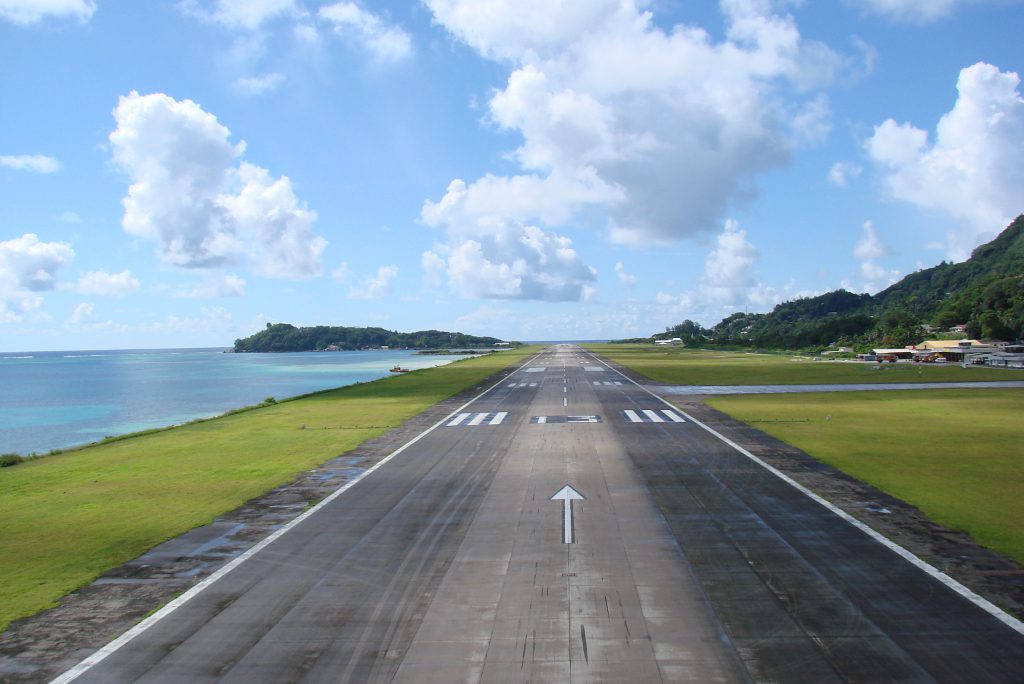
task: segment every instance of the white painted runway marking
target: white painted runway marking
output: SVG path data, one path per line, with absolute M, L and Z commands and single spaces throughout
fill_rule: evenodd
M 624 413 L 629 420 L 634 423 L 638 423 L 643 422 L 643 419 L 632 410 L 624 410 Z
M 538 416 L 536 422 L 539 424 L 546 424 L 547 420 L 547 416 L 540 416 L 539 418 Z
M 681 423 L 685 422 L 685 420 L 673 411 L 665 409 L 661 412 L 666 415 L 672 422 Z
M 347 491 L 381 468 L 435 430 L 444 425 L 453 416 L 501 385 L 502 381 L 498 381 L 428 428 L 331 493 L 319 502 L 279 528 L 207 577 L 148 617 L 53 680 L 50 684 L 69 684 L 177 610 L 199 594 L 309 518 L 315 515 Z M 540 354 L 531 357 L 530 361 L 536 360 Z
M 564 398 L 563 401 L 563 406 L 566 407 L 567 407 L 567 398 Z
M 622 411 L 623 415 L 632 423 L 665 423 L 667 419 L 674 423 L 683 423 L 687 422 L 683 418 L 673 411 L 669 410 L 660 410 L 660 416 L 658 411 L 648 409 L 637 411 L 627 409 Z
M 652 410 L 643 410 L 644 415 L 648 417 L 651 421 L 655 423 L 662 423 L 666 421 L 654 411 Z
M 522 370 L 527 373 L 546 372 L 546 367 L 528 367 Z
M 595 415 L 588 415 L 584 416 L 535 416 L 531 418 L 531 424 L 553 424 L 576 423 L 599 423 L 603 422 L 601 416 Z
M 569 485 L 567 484 L 550 499 L 563 501 L 563 544 L 570 544 L 576 541 L 573 522 L 573 514 L 572 501 L 577 500 L 583 500 L 586 498 Z
M 590 372 L 603 372 L 605 369 L 601 367 L 595 366 L 586 366 L 585 365 L 584 370 Z
M 502 423 L 509 412 L 499 412 L 497 413 L 483 412 L 481 413 L 461 413 L 445 425 L 449 427 L 453 427 L 462 425 L 469 426 L 478 426 L 482 424 L 491 425 L 498 425 Z M 465 422 L 471 415 L 473 417 L 467 422 Z
M 676 407 L 668 401 L 610 366 L 606 367 L 662 403 L 677 410 L 690 421 L 814 501 L 890 550 L 1020 634 L 1024 635 L 1024 622 L 1016 618 L 946 574 L 829 501 L 817 494 L 719 432 Z M 595 357 L 596 362 L 603 362 Z

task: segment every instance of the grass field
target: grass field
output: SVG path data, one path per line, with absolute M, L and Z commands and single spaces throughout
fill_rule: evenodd
M 829 361 L 813 361 L 810 357 L 780 354 L 757 354 L 658 347 L 651 345 L 588 344 L 584 346 L 655 381 L 683 385 L 839 384 L 872 383 L 985 381 L 992 380 L 1024 380 L 1024 371 L 1010 369 L 978 368 L 965 369 L 955 364 L 872 364 Z
M 1024 397 L 1024 389 L 973 390 L 932 390 L 718 397 L 707 403 L 915 506 L 938 523 L 968 532 L 976 541 L 1024 563 Z
M 0 471 L 0 630 L 13 620 L 54 605 L 61 596 L 87 583 L 106 570 L 134 558 L 151 547 L 212 519 L 397 425 L 435 403 L 475 385 L 489 375 L 538 350 L 523 348 L 321 393 L 200 422 L 49 456 Z

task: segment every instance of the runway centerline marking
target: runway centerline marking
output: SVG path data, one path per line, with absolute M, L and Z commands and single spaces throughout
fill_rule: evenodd
M 148 617 L 53 680 L 49 684 L 67 684 L 81 676 L 184 605 L 196 596 L 306 520 L 317 513 L 347 491 L 375 472 L 478 400 L 500 386 L 506 380 L 507 376 L 484 390 L 343 485 L 316 504 L 269 535 Z M 508 375 L 514 375 L 539 357 L 539 352 Z
M 1024 623 L 954 579 L 923 560 L 908 550 L 809 489 L 727 437 L 692 416 L 597 357 L 589 351 L 592 358 L 657 400 L 677 411 L 684 417 L 766 470 L 830 511 L 927 574 L 1020 634 L 1024 635 Z

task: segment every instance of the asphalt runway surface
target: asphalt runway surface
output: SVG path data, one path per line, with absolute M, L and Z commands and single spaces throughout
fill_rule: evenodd
M 77 682 L 748 682 L 1024 682 L 1024 637 L 1015 623 L 986 611 L 710 432 L 580 348 L 564 345 L 548 349 L 235 567 L 91 666 L 74 670 Z

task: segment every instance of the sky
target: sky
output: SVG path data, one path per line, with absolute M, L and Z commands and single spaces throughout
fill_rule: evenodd
M 1013 0 L 363 0 L 0 0 L 0 351 L 227 346 L 271 323 L 452 330 L 519 340 L 607 339 L 649 335 L 688 318 L 709 326 L 735 311 L 766 312 L 779 302 L 838 289 L 874 293 L 920 268 L 963 259 L 1024 211 L 1023 1 Z

